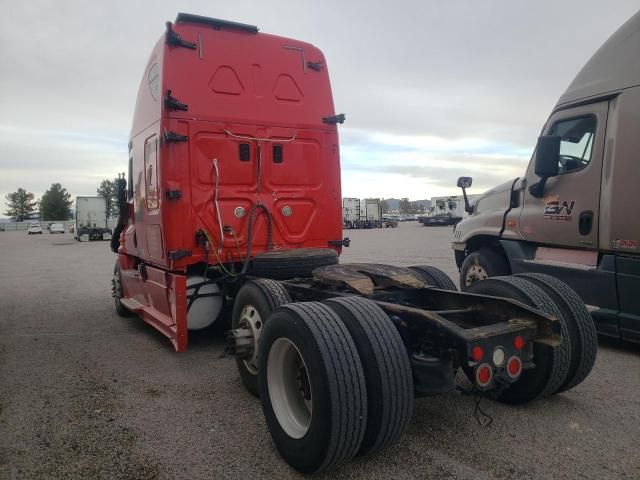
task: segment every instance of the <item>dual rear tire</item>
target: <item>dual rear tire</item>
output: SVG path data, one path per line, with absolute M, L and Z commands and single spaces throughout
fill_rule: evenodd
M 340 319 L 328 306 L 314 302 L 289 304 L 277 310 L 270 316 L 261 338 L 259 354 L 262 363 L 258 373 L 263 410 L 270 433 L 279 452 L 290 465 L 303 473 L 316 473 L 355 456 L 364 436 L 367 422 L 367 394 L 363 368 L 354 342 Z
M 578 294 L 565 283 L 556 278 L 549 275 L 536 273 L 519 274 L 517 277 L 524 279 L 537 286 L 541 289 L 553 300 L 559 311 L 561 319 L 566 328 L 567 335 L 571 342 L 571 348 L 570 355 L 571 359 L 568 373 L 558 392 L 566 391 L 580 384 L 589 374 L 594 366 L 597 352 L 597 332 L 592 318 Z
M 249 391 L 260 396 L 266 421 L 273 440 L 283 458 L 296 469 L 305 473 L 317 473 L 359 455 L 367 455 L 388 447 L 399 439 L 410 421 L 413 410 L 413 383 L 410 363 L 404 343 L 389 317 L 372 301 L 359 297 L 332 298 L 323 302 L 291 302 L 290 298 L 279 293 L 282 286 L 272 281 L 257 280 L 243 286 L 237 297 L 234 309 L 234 324 L 250 304 L 263 319 L 259 338 L 255 369 L 248 368 L 246 360 L 237 360 L 243 382 Z
M 594 364 L 597 348 L 597 339 L 593 322 L 584 304 L 573 290 L 564 283 L 553 277 L 541 274 L 523 274 L 514 276 L 496 277 L 474 283 L 467 288 L 466 292 L 509 298 L 536 308 L 557 318 L 561 325 L 561 344 L 554 347 L 534 342 L 534 367 L 524 370 L 518 381 L 496 395 L 497 400 L 510 404 L 520 404 L 568 390 L 580 384 L 589 374 Z

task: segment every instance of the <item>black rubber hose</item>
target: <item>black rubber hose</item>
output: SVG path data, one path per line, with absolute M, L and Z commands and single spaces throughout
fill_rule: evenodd
M 253 240 L 253 224 L 255 212 L 258 207 L 264 211 L 268 219 L 268 226 L 267 249 L 271 250 L 273 246 L 272 235 L 272 217 L 266 206 L 260 203 L 261 204 L 254 204 L 249 212 L 247 242 L 247 252 L 241 273 L 242 275 L 246 274 L 251 257 L 252 244 Z

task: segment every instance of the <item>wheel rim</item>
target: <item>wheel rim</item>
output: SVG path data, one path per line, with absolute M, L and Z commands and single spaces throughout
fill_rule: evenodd
M 484 268 L 479 265 L 472 265 L 467 272 L 466 276 L 465 281 L 466 286 L 470 286 L 474 282 L 487 279 L 489 276 Z
M 288 338 L 278 338 L 273 344 L 269 352 L 267 364 L 267 381 L 270 400 L 274 413 L 282 429 L 291 437 L 295 439 L 301 438 L 308 432 L 312 417 L 312 396 L 311 387 L 305 362 L 296 346 Z
M 248 371 L 254 375 L 257 375 L 258 369 L 257 355 L 258 353 L 258 344 L 263 325 L 261 317 L 257 309 L 252 305 L 245 305 L 240 313 L 239 326 L 243 328 L 248 328 L 251 332 L 253 338 L 254 346 L 253 352 L 251 358 L 243 360 Z

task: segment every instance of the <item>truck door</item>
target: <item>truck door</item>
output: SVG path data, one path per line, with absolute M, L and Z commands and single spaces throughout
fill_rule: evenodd
M 600 102 L 555 112 L 545 126 L 544 135 L 558 135 L 562 137 L 560 153 L 559 176 L 548 178 L 542 198 L 535 198 L 529 191 L 529 187 L 539 181 L 539 177 L 534 173 L 535 155 L 527 169 L 523 208 L 520 217 L 520 233 L 526 240 L 552 246 L 572 247 L 592 249 L 598 248 L 599 205 L 605 133 L 608 110 L 608 102 Z

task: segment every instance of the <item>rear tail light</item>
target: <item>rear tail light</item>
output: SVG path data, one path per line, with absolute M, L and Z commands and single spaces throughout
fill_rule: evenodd
M 477 368 L 475 376 L 477 385 L 481 387 L 487 387 L 491 382 L 493 374 L 491 367 L 486 363 L 484 363 Z
M 471 358 L 476 362 L 480 362 L 484 357 L 484 351 L 482 347 L 478 345 L 474 346 L 471 352 Z
M 519 335 L 515 337 L 514 342 L 514 347 L 517 349 L 515 350 L 520 350 L 524 347 L 525 343 L 525 341 L 523 337 Z
M 507 374 L 512 378 L 517 378 L 520 374 L 522 370 L 522 363 L 519 357 L 515 356 L 509 358 L 507 365 Z

